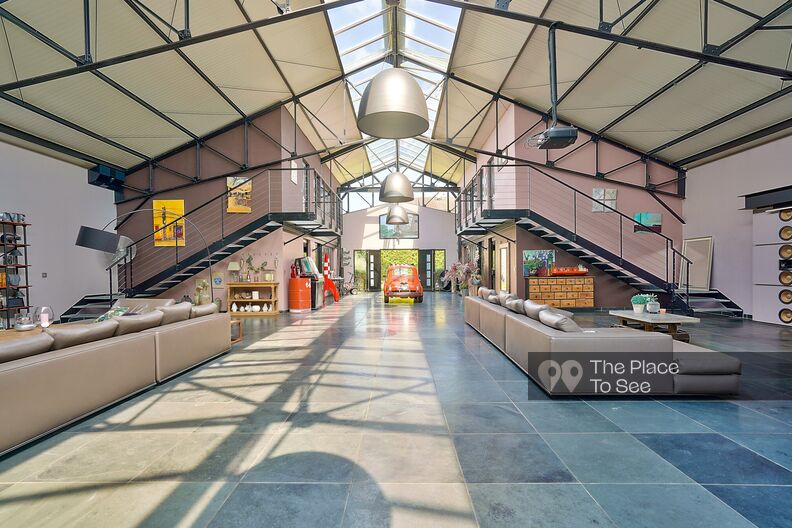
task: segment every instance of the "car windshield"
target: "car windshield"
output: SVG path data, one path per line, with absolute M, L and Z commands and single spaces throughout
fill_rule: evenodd
M 413 273 L 413 268 L 405 267 L 396 267 L 391 270 L 392 275 L 397 276 L 411 276 Z

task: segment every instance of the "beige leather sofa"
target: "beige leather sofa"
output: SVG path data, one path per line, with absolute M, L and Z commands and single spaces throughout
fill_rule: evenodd
M 629 353 L 642 354 L 678 364 L 679 373 L 674 375 L 666 388 L 653 393 L 665 392 L 675 394 L 731 394 L 739 392 L 740 361 L 728 355 L 673 340 L 669 335 L 626 328 L 587 328 L 577 332 L 566 332 L 552 328 L 523 314 L 518 313 L 477 296 L 467 296 L 464 301 L 464 320 L 494 345 L 549 393 L 565 393 L 562 387 L 556 392 L 536 376 L 536 365 L 547 359 L 553 359 L 553 353 L 563 360 L 570 357 L 561 355 L 569 353 Z
M 0 405 L 0 455 L 76 421 L 228 351 L 230 347 L 230 315 L 226 313 L 203 314 L 199 306 L 187 311 L 187 319 L 131 333 L 53 350 L 57 339 L 45 334 L 0 344 Z M 149 301 L 149 307 L 176 307 L 172 299 Z M 60 325 L 73 334 L 88 325 Z M 138 299 L 123 300 L 131 305 L 141 305 Z M 98 324 L 122 326 L 117 320 Z

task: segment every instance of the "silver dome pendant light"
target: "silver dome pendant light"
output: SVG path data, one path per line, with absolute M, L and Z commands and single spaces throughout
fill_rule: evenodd
M 386 224 L 391 225 L 405 225 L 409 223 L 408 215 L 406 211 L 402 206 L 398 204 L 390 205 L 387 215 L 386 220 Z
M 360 131 L 374 137 L 386 139 L 402 139 L 416 136 L 425 132 L 429 126 L 428 112 L 425 97 L 421 88 L 413 76 L 402 68 L 396 67 L 381 71 L 369 83 L 365 89 L 359 107 L 357 123 Z
M 414 199 L 414 194 L 412 184 L 406 176 L 400 172 L 399 147 L 399 141 L 396 139 L 396 171 L 389 174 L 381 184 L 379 196 L 379 201 L 387 203 L 398 203 L 409 202 Z

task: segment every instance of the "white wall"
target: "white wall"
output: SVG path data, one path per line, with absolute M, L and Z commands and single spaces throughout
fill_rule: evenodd
M 344 268 L 344 278 L 348 279 L 354 264 L 353 250 L 364 249 L 446 249 L 446 266 L 457 260 L 457 238 L 455 232 L 455 222 L 453 213 L 444 212 L 430 207 L 422 207 L 412 204 L 402 204 L 408 212 L 419 214 L 419 239 L 383 240 L 379 238 L 379 215 L 386 214 L 389 206 L 382 205 L 345 214 L 343 218 L 343 231 L 341 246 L 350 252 L 350 265 Z
M 28 256 L 30 265 L 31 301 L 34 306 L 50 305 L 57 317 L 85 294 L 108 292 L 108 279 L 102 254 L 74 245 L 80 224 L 100 228 L 116 215 L 112 192 L 87 184 L 87 170 L 82 168 L 4 143 L 0 143 L 0 211 L 18 212 L 26 214 L 26 221 L 32 224 L 28 229 Z M 41 278 L 44 272 L 48 278 Z
M 687 176 L 687 199 L 684 204 L 685 222 L 684 237 L 713 236 L 714 251 L 711 287 L 721 290 L 748 314 L 753 314 L 752 283 L 752 253 L 753 249 L 752 212 L 740 210 L 744 205 L 743 195 L 788 185 L 792 179 L 792 135 L 689 170 Z

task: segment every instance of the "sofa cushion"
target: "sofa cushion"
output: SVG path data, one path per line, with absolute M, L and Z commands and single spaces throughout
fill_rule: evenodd
M 551 310 L 543 310 L 539 312 L 539 318 L 540 322 L 552 328 L 566 332 L 582 332 L 582 329 L 570 318 L 564 315 Z
M 169 306 L 157 306 L 155 309 L 162 312 L 164 315 L 161 322 L 162 326 L 177 322 L 186 320 L 190 318 L 192 308 L 192 304 L 188 302 L 184 302 Z
M 217 305 L 214 303 L 210 303 L 205 305 L 193 306 L 191 310 L 190 318 L 200 317 L 213 314 L 219 312 Z
M 575 315 L 571 312 L 567 311 L 545 304 L 539 304 L 529 299 L 524 301 L 524 314 L 535 320 L 539 321 L 539 313 L 543 310 L 549 310 L 557 314 L 559 314 L 572 319 Z
M 479 295 L 482 299 L 487 300 L 490 295 L 494 295 L 498 293 L 495 290 L 483 287 L 479 289 Z
M 495 294 L 490 294 L 486 299 L 489 303 L 499 305 L 499 297 Z
M 540 304 L 533 301 L 529 299 L 524 301 L 524 313 L 529 317 L 535 320 L 539 321 L 539 313 L 550 308 L 550 306 L 546 304 Z
M 741 371 L 741 361 L 736 358 L 720 352 L 710 350 L 687 343 L 674 340 L 673 345 L 673 358 L 679 369 L 679 374 L 700 375 L 718 375 L 739 374 Z
M 11 361 L 45 352 L 49 350 L 55 340 L 48 334 L 43 332 L 37 335 L 24 338 L 11 340 L 0 344 L 0 363 Z
M 117 328 L 119 323 L 114 319 L 95 323 L 68 325 L 55 325 L 49 327 L 44 331 L 54 339 L 52 350 L 57 350 L 113 337 Z
M 116 336 L 124 335 L 137 332 L 158 326 L 160 325 L 164 315 L 161 311 L 153 310 L 153 311 L 136 315 L 126 315 L 113 319 L 118 322 L 118 327 L 115 333 Z
M 511 311 L 515 313 L 525 315 L 524 306 L 524 302 L 520 299 L 509 299 L 506 303 L 505 307 Z
M 501 292 L 497 294 L 499 301 L 498 305 L 499 304 L 502 306 L 506 307 L 506 302 L 510 300 L 518 298 L 514 294 L 507 292 Z

